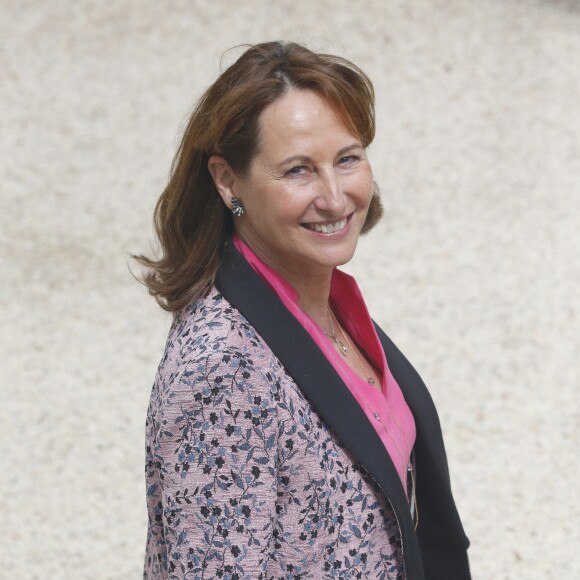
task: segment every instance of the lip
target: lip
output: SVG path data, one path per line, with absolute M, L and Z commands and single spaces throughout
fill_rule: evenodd
M 338 239 L 347 235 L 350 230 L 350 227 L 354 213 L 353 211 L 351 214 L 338 219 L 316 222 L 306 222 L 309 223 L 313 223 L 316 225 L 333 225 L 343 220 L 346 220 L 345 226 L 340 230 L 333 232 L 320 232 L 305 226 L 304 224 L 301 224 L 304 230 L 316 237 L 324 239 Z

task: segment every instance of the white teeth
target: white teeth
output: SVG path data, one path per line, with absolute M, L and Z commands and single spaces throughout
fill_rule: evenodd
M 347 219 L 345 218 L 338 222 L 331 224 L 308 224 L 308 228 L 320 233 L 333 233 L 342 230 L 346 225 Z

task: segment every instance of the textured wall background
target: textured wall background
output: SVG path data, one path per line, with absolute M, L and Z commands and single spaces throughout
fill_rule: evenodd
M 128 253 L 146 251 L 152 242 L 151 209 L 166 180 L 180 128 L 196 98 L 218 73 L 222 52 L 236 44 L 278 38 L 293 39 L 350 57 L 369 73 L 377 89 L 378 137 L 371 151 L 388 216 L 363 243 L 350 269 L 359 278 L 372 312 L 421 371 L 438 403 L 447 443 L 456 495 L 472 545 L 471 558 L 475 579 L 580 578 L 577 432 L 578 424 L 578 330 L 580 135 L 580 4 L 574 0 L 378 0 L 184 1 L 121 0 L 114 2 L 81 1 L 0 0 L 0 193 L 1 334 L 0 577 L 12 579 L 123 579 L 140 577 L 146 529 L 143 473 L 143 426 L 150 387 L 170 322 L 128 273 Z

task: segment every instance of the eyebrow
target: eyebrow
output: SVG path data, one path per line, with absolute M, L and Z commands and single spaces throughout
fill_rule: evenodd
M 311 157 L 304 155 L 295 155 L 287 158 L 281 161 L 277 166 L 283 166 L 295 161 L 304 162 L 311 162 Z M 364 149 L 360 143 L 354 143 L 341 148 L 337 153 L 337 157 L 339 157 L 350 151 L 354 149 Z

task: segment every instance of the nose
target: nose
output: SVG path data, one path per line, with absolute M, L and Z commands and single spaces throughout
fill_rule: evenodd
M 317 209 L 336 215 L 342 215 L 346 207 L 346 197 L 340 177 L 333 171 L 322 171 L 318 173 L 316 183 L 317 193 L 314 204 Z

